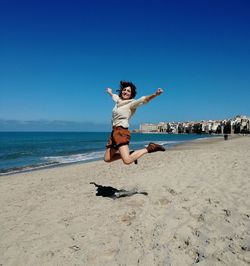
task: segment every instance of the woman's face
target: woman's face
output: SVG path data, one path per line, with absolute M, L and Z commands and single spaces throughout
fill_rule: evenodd
M 125 100 L 129 100 L 131 97 L 131 87 L 129 86 L 122 89 L 122 99 Z

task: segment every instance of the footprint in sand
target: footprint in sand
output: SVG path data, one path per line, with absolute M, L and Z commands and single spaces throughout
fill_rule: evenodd
M 198 222 L 204 222 L 205 220 L 205 216 L 202 212 L 198 217 L 198 219 L 197 217 Z
M 165 186 L 163 186 L 165 190 L 169 192 L 169 193 L 173 195 L 177 195 L 177 192 L 173 189 L 169 187 Z
M 231 215 L 231 211 L 227 209 L 223 209 L 224 213 L 225 211 L 225 216 L 229 217 Z
M 132 212 L 127 213 L 122 216 L 121 221 L 127 225 L 131 225 L 132 221 L 136 218 L 136 214 L 135 210 L 130 211 Z
M 172 202 L 168 199 L 164 197 L 163 197 L 161 198 L 157 201 L 157 205 L 158 204 L 162 207 L 163 207 L 169 204 L 170 203 Z
M 101 254 L 99 255 L 105 257 L 108 259 L 108 258 L 112 259 L 119 251 L 119 249 L 117 248 L 112 249 L 112 248 L 107 250 Z
M 77 250 L 78 252 L 81 248 L 75 245 L 74 245 L 70 247 L 69 248 L 76 252 Z

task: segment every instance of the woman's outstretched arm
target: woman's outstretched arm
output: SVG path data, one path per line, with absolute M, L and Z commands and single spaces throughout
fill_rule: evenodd
M 112 99 L 114 102 L 118 102 L 119 100 L 119 96 L 118 95 L 113 93 L 111 88 L 107 88 L 106 91 L 112 98 Z
M 106 91 L 111 97 L 113 96 L 112 89 L 111 88 L 107 88 Z
M 157 96 L 159 96 L 162 92 L 163 94 L 163 89 L 159 88 L 158 88 L 156 92 L 154 94 L 147 96 L 145 96 L 145 103 L 147 103 L 153 99 Z

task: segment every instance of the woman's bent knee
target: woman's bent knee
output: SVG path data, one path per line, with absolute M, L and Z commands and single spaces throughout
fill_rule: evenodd
M 133 161 L 129 158 L 122 158 L 124 164 L 128 165 L 132 163 Z
M 104 162 L 109 163 L 111 162 L 110 158 L 105 158 L 104 156 Z

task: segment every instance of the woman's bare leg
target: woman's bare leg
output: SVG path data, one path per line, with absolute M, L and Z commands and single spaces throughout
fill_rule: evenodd
M 120 147 L 119 148 L 120 156 L 125 164 L 130 164 L 132 163 L 139 158 L 148 152 L 146 148 L 134 151 L 133 153 L 130 153 L 128 145 L 124 145 Z
M 107 148 L 105 152 L 104 159 L 105 162 L 112 162 L 116 160 L 121 159 L 121 157 L 119 153 L 117 153 L 117 149 L 111 148 Z

